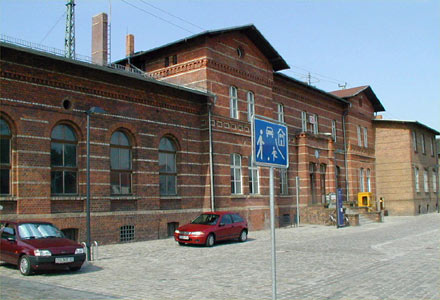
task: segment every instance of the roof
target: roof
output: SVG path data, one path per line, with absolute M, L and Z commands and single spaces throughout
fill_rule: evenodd
M 385 109 L 369 85 L 364 85 L 366 86 L 361 86 L 348 89 L 339 90 L 330 92 L 332 94 L 338 97 L 345 98 L 345 99 L 354 97 L 355 96 L 363 92 L 364 92 L 372 104 L 375 112 L 385 111 Z
M 212 37 L 232 32 L 240 32 L 246 35 L 259 49 L 267 58 L 271 62 L 274 71 L 277 71 L 290 68 L 286 62 L 261 33 L 253 24 L 248 24 L 250 25 L 246 25 L 215 30 L 210 30 L 206 31 L 178 40 L 174 42 L 163 45 L 146 51 L 137 52 L 130 57 L 131 59 L 145 55 L 154 53 L 169 47 L 184 44 L 199 38 L 206 37 Z M 119 64 L 127 62 L 128 57 L 114 62 Z
M 44 57 L 62 62 L 69 63 L 75 65 L 98 70 L 117 75 L 127 77 L 134 79 L 139 80 L 167 88 L 178 90 L 188 93 L 200 95 L 201 96 L 210 97 L 214 96 L 211 93 L 197 90 L 182 86 L 162 81 L 160 81 L 150 77 L 146 77 L 141 74 L 126 72 L 125 70 L 115 69 L 108 66 L 104 66 L 64 57 L 46 52 L 12 44 L 6 42 L 0 41 L 0 47 L 8 48 L 19 51 Z
M 430 131 L 437 135 L 440 135 L 440 132 L 426 125 L 414 120 L 402 120 L 384 119 L 373 119 L 373 122 L 378 123 L 395 123 L 406 124 L 415 125 L 421 127 Z
M 341 97 L 339 97 L 331 93 L 329 93 L 317 88 L 306 83 L 289 76 L 279 72 L 274 73 L 274 76 L 277 76 L 293 82 L 297 84 L 301 85 L 306 88 L 317 92 L 325 96 L 332 98 L 337 101 L 341 102 L 345 104 L 349 104 L 349 102 Z

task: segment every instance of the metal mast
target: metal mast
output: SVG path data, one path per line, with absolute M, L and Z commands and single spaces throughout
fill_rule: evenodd
M 68 0 L 67 5 L 66 3 L 67 11 L 66 23 L 65 38 L 65 56 L 69 58 L 75 58 L 75 24 L 74 7 L 75 5 L 74 0 Z

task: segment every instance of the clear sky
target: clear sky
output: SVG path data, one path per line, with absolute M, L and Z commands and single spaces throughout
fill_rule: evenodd
M 310 71 L 312 85 L 327 91 L 337 90 L 345 81 L 348 88 L 363 85 L 370 85 L 386 109 L 385 117 L 391 119 L 416 120 L 440 131 L 440 0 L 361 0 L 306 1 L 294 0 L 226 0 L 221 1 L 183 0 L 76 0 L 76 53 L 91 56 L 91 17 L 102 12 L 108 12 L 111 3 L 112 61 L 125 57 L 125 34 L 130 33 L 135 34 L 135 51 L 147 50 L 204 31 L 253 23 L 292 68 L 284 73 L 305 82 Z M 64 50 L 65 13 L 67 0 L 0 0 L 0 33 L 16 38 Z

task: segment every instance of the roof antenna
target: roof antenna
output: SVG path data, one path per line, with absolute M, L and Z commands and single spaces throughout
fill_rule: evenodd
M 343 83 L 345 84 L 338 84 L 338 87 L 344 89 L 346 89 L 347 85 L 347 82 Z

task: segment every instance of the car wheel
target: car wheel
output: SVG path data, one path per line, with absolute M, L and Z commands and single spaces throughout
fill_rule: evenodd
M 77 267 L 79 266 L 74 266 L 76 267 L 69 267 L 69 270 L 75 272 L 80 270 L 81 268 L 81 266 Z
M 31 266 L 29 258 L 27 255 L 22 255 L 24 256 L 20 257 L 19 264 L 19 269 L 21 274 L 25 276 L 27 276 L 31 274 Z
M 245 242 L 247 239 L 248 232 L 246 230 L 242 230 L 240 234 L 239 241 L 241 242 Z
M 211 234 L 213 233 L 209 234 L 206 240 L 206 245 L 207 247 L 211 247 L 213 246 L 215 242 L 215 238 L 213 234 Z

